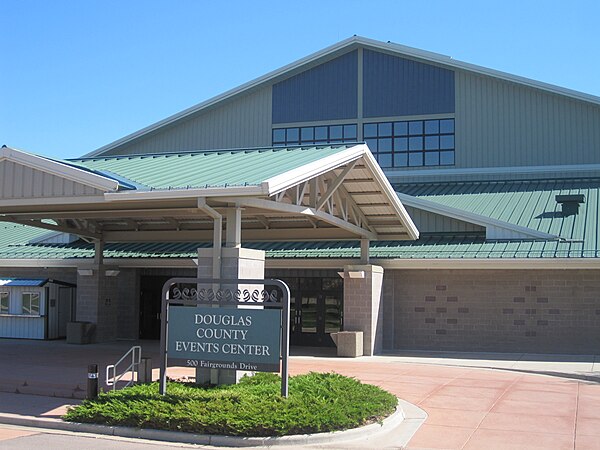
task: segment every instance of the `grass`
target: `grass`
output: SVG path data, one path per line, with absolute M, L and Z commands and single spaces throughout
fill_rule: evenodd
M 95 400 L 87 400 L 67 412 L 63 419 L 68 421 L 191 432 L 195 433 L 243 436 L 277 436 L 343 430 L 382 420 L 396 409 L 397 399 L 391 394 L 375 386 L 362 383 L 355 379 L 332 373 L 312 373 L 289 377 L 289 395 L 287 399 L 280 396 L 280 379 L 278 375 L 267 373 L 260 373 L 252 377 L 245 377 L 236 385 L 205 387 L 187 383 L 169 382 L 166 396 L 160 396 L 157 383 L 138 385 L 118 391 L 102 394 Z

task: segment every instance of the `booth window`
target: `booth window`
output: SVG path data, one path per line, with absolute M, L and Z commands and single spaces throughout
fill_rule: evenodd
M 0 314 L 8 314 L 9 312 L 9 293 L 7 292 L 0 292 Z
M 22 294 L 22 314 L 27 315 L 40 315 L 40 297 L 39 293 L 26 292 Z

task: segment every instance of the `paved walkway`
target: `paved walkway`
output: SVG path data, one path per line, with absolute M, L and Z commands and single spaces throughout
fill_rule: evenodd
M 326 367 L 308 359 L 295 359 L 291 367 L 294 373 L 325 369 L 356 377 L 365 382 L 376 384 L 425 410 L 429 417 L 409 443 L 410 449 L 591 449 L 600 449 L 600 383 L 510 371 L 408 363 L 379 358 L 379 362 L 346 361 L 330 360 Z
M 429 416 L 408 444 L 410 449 L 440 448 L 453 449 L 536 449 L 600 449 L 600 358 L 594 356 L 471 354 L 459 354 L 414 352 L 368 358 L 346 359 L 323 357 L 292 356 L 289 370 L 294 374 L 310 371 L 333 371 L 355 377 L 365 382 L 376 384 L 425 410 Z M 1 340 L 4 363 L 0 367 L 0 391 L 9 391 L 0 394 L 0 413 L 42 417 L 59 417 L 68 404 L 78 403 L 72 399 L 22 394 L 26 392 L 38 394 L 76 396 L 84 393 L 87 363 L 107 364 L 115 361 L 130 344 L 71 346 L 62 343 Z M 156 358 L 157 343 L 143 343 L 144 352 Z M 172 368 L 170 376 L 194 375 L 189 368 Z M 0 433 L 0 440 L 17 438 Z M 558 374 L 563 376 L 542 375 L 536 372 Z M 386 446 L 394 447 L 393 438 Z

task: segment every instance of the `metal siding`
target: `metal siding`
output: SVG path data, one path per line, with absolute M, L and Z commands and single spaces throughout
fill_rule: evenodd
M 95 195 L 102 195 L 100 191 L 80 183 L 79 183 L 19 164 L 9 161 L 2 161 L 0 164 L 0 199 L 42 198 L 68 196 Z
M 180 120 L 168 126 L 161 127 L 157 132 L 123 145 L 103 154 L 104 156 L 113 155 L 173 152 L 178 151 L 257 147 L 271 146 L 271 88 L 267 87 L 231 101 L 225 102 L 216 108 L 205 111 L 185 120 Z
M 10 313 L 13 315 L 4 315 L 0 316 L 0 337 L 7 338 L 17 338 L 40 339 L 44 338 L 45 319 L 43 315 L 45 312 L 45 296 L 43 288 L 33 287 L 7 287 L 10 293 Z M 23 292 L 36 292 L 40 293 L 40 317 L 24 317 L 20 316 L 22 304 L 21 296 Z
M 589 164 L 600 163 L 600 106 L 516 84 L 463 71 L 456 71 L 456 103 L 455 124 L 456 168 L 499 167 Z
M 351 119 L 357 117 L 358 75 L 358 51 L 353 51 L 335 59 L 305 71 L 288 79 L 273 85 L 272 118 L 272 123 L 285 123 L 313 121 Z
M 39 339 L 44 339 L 44 317 L 20 317 L 0 316 L 0 337 L 5 338 L 16 338 Z
M 480 232 L 485 231 L 483 227 L 473 224 L 461 221 L 448 217 L 411 207 L 404 205 L 411 218 L 421 233 L 436 232 L 436 233 L 443 232 L 451 233 L 456 232 Z
M 375 117 L 398 116 L 449 113 L 455 112 L 455 84 L 453 71 L 432 65 L 365 49 L 363 53 L 363 114 L 365 118 Z

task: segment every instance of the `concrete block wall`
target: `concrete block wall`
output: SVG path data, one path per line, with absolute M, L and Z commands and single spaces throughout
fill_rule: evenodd
M 77 296 L 76 321 L 88 321 L 96 324 L 96 329 L 94 339 L 95 342 L 102 342 L 113 341 L 117 339 L 117 321 L 119 305 L 119 287 L 118 279 L 120 275 L 109 277 L 105 276 L 106 266 L 94 266 L 92 275 L 82 275 L 78 274 L 77 281 Z
M 600 270 L 387 270 L 385 291 L 384 342 L 386 348 L 462 351 L 525 352 L 591 354 L 600 354 Z M 393 320 L 389 320 L 387 314 L 392 314 Z

